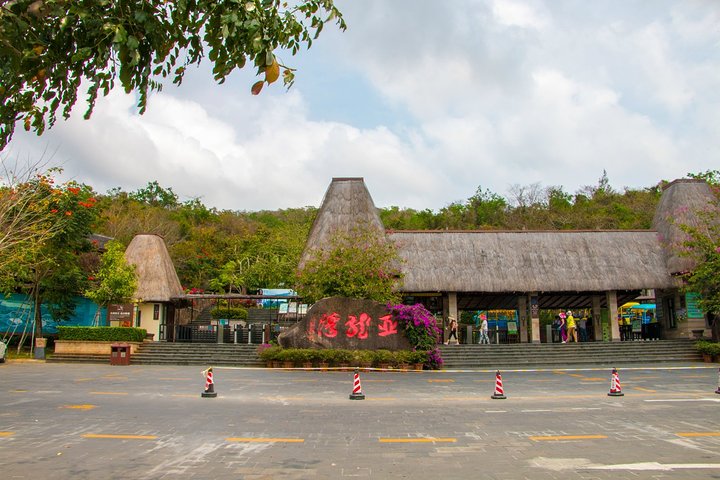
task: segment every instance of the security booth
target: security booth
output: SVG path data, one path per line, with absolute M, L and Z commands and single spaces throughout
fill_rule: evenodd
M 111 349 L 110 362 L 111 365 L 129 365 L 131 356 L 130 351 L 130 345 L 125 343 L 116 343 L 111 345 Z

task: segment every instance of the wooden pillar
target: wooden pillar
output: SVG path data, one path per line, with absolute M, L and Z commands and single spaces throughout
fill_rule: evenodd
M 597 341 L 602 341 L 602 334 L 601 311 L 601 296 L 597 295 L 593 295 L 592 300 L 592 320 L 594 340 Z
M 539 306 L 539 301 L 537 293 L 531 293 L 528 297 L 530 308 L 531 332 L 531 343 L 540 343 L 540 329 Z
M 618 317 L 617 291 L 607 291 L 606 294 L 607 303 L 609 312 L 608 312 L 610 324 L 610 340 L 614 342 L 620 341 L 620 335 Z
M 520 343 L 528 343 L 528 327 L 527 323 L 528 317 L 527 300 L 527 296 L 518 296 L 517 299 L 518 317 L 519 327 Z

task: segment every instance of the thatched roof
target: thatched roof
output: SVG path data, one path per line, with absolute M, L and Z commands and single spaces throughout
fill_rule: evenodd
M 675 274 L 689 271 L 694 268 L 694 262 L 691 258 L 678 256 L 678 249 L 687 238 L 686 234 L 677 226 L 683 224 L 695 227 L 702 224 L 697 212 L 713 208 L 714 196 L 709 186 L 705 181 L 697 179 L 680 179 L 672 182 L 665 187 L 663 192 L 653 220 L 653 227 L 658 233 L 658 239 L 665 248 L 668 272 Z
M 407 292 L 445 291 L 470 292 L 521 292 L 634 290 L 648 288 L 668 288 L 674 286 L 665 266 L 663 250 L 652 231 L 514 231 L 508 232 L 486 231 L 391 232 L 388 237 L 397 244 L 400 255 L 406 262 L 401 266 L 405 276 L 401 290 Z
M 125 251 L 125 258 L 128 263 L 135 264 L 138 278 L 138 286 L 135 296 L 145 302 L 168 302 L 173 297 L 178 297 L 183 293 L 181 285 L 164 241 L 161 236 L 150 234 L 141 234 L 135 236 Z
M 338 232 L 349 232 L 354 228 L 361 226 L 377 230 L 381 235 L 384 231 L 384 227 L 381 221 L 377 210 L 362 178 L 333 178 L 331 183 L 326 192 L 319 210 L 310 231 L 300 263 L 302 267 L 311 251 L 329 245 L 331 237 Z

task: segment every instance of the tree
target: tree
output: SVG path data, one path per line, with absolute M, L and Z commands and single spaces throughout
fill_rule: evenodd
M 395 290 L 402 276 L 399 266 L 401 260 L 397 252 L 396 246 L 383 235 L 366 227 L 360 226 L 348 232 L 339 232 L 332 236 L 328 250 L 317 249 L 313 251 L 298 274 L 296 290 L 307 302 L 313 302 L 325 297 L 340 296 L 369 299 L 382 302 L 399 302 L 399 296 Z
M 274 83 L 282 74 L 285 85 L 290 86 L 294 78 L 293 69 L 281 63 L 280 56 L 285 53 L 294 55 L 304 46 L 310 47 L 327 22 L 335 22 L 342 31 L 346 28 L 342 15 L 331 0 L 246 0 L 242 1 L 180 0 L 170 2 L 163 0 L 102 0 L 79 2 L 60 0 L 16 0 L 0 3 L 0 151 L 10 141 L 17 121 L 23 120 L 25 130 L 33 129 L 39 134 L 55 123 L 58 109 L 68 118 L 80 91 L 81 83 L 88 82 L 86 119 L 91 116 L 98 93 L 108 94 L 118 80 L 126 93 L 137 91 L 140 114 L 146 110 L 149 92 L 162 90 L 163 79 L 172 78 L 172 83 L 181 84 L 187 67 L 201 62 L 206 56 L 213 65 L 213 77 L 221 84 L 235 69 L 242 69 L 249 60 L 263 79 L 252 85 L 252 94 L 259 93 L 264 83 Z
M 40 305 L 46 304 L 52 316 L 57 320 L 68 319 L 73 313 L 76 307 L 74 297 L 86 289 L 87 283 L 87 272 L 82 271 L 81 262 L 82 254 L 93 249 L 88 237 L 92 232 L 91 227 L 96 217 L 96 200 L 90 187 L 72 181 L 58 186 L 46 178 L 40 178 L 38 196 L 51 224 L 57 222 L 57 226 L 50 237 L 37 238 L 26 250 L 14 250 L 12 263 L 7 267 L 12 273 L 12 278 L 6 278 L 6 288 L 25 292 L 34 299 L 35 325 L 36 336 L 42 336 L 42 323 Z
M 698 304 L 702 310 L 714 318 L 712 332 L 714 341 L 720 341 L 720 293 L 720 171 L 709 171 L 702 174 L 694 175 L 690 174 L 691 177 L 705 179 L 710 185 L 715 195 L 714 203 L 706 209 L 696 212 L 700 220 L 698 226 L 693 226 L 682 224 L 678 226 L 688 235 L 688 239 L 683 243 L 681 253 L 695 260 L 695 267 L 684 275 L 686 291 L 693 292 L 699 294 Z
M 15 274 L 15 266 L 20 259 L 52 237 L 61 227 L 63 218 L 51 214 L 49 190 L 54 182 L 53 175 L 58 169 L 45 169 L 42 162 L 18 168 L 17 162 L 13 163 L 3 156 L 0 174 L 0 286 L 6 290 L 14 285 L 11 281 Z
M 135 266 L 127 262 L 124 255 L 125 247 L 121 242 L 111 241 L 106 244 L 106 252 L 101 256 L 100 266 L 91 281 L 94 285 L 83 294 L 98 305 L 95 322 L 97 325 L 101 308 L 113 303 L 126 303 L 132 299 L 137 288 L 137 277 Z

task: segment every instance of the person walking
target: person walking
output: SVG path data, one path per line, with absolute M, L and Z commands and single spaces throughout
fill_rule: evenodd
M 579 332 L 579 336 L 580 342 L 587 342 L 588 338 L 587 337 L 587 321 L 588 321 L 587 317 L 583 316 L 577 323 L 578 324 Z
M 488 333 L 489 330 L 488 325 L 487 317 L 485 314 L 481 314 L 480 339 L 479 344 L 490 344 Z
M 455 341 L 455 344 L 459 344 L 458 338 L 457 335 L 457 331 L 458 325 L 456 320 L 453 316 L 449 316 L 450 323 L 449 326 L 450 333 L 447 341 L 446 344 L 449 344 L 451 339 L 454 337 Z
M 567 315 L 566 320 L 568 332 L 568 342 L 572 340 L 573 342 L 577 343 L 578 340 L 576 326 L 576 321 L 571 311 L 567 311 Z
M 560 333 L 561 343 L 567 343 L 567 335 L 566 324 L 565 320 L 566 316 L 564 312 L 559 313 L 559 319 L 560 323 L 559 328 Z

